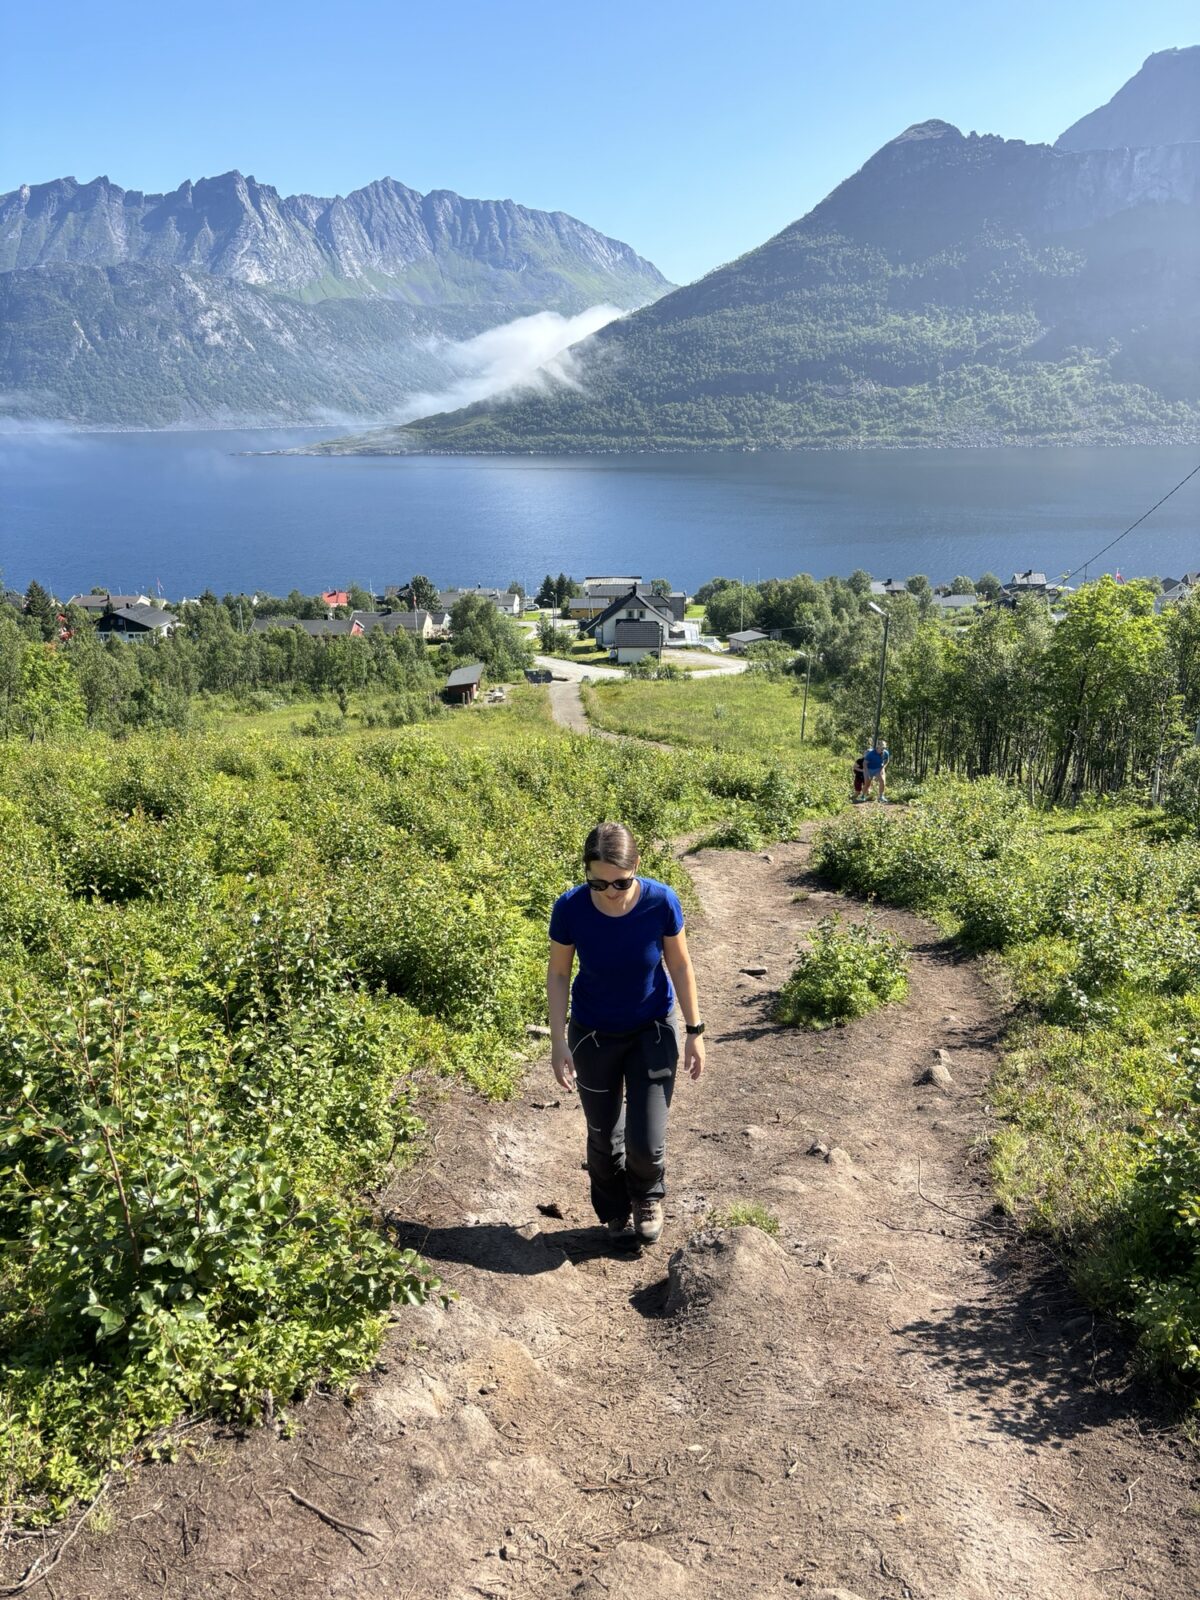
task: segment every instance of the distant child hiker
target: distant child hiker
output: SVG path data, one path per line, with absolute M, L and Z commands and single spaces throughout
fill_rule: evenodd
M 564 1090 L 578 1086 L 587 1125 L 587 1157 L 592 1207 L 613 1240 L 654 1244 L 662 1233 L 667 1119 L 679 1060 L 679 1013 L 686 1027 L 682 1066 L 694 1080 L 702 1075 L 705 1060 L 704 1031 L 679 899 L 669 885 L 638 875 L 639 851 L 627 827 L 608 821 L 590 831 L 583 848 L 584 883 L 558 897 L 551 914 L 547 984 L 554 1074 Z M 571 975 L 575 960 L 579 967 L 572 986 Z
M 853 780 L 853 803 L 861 803 L 866 780 L 865 775 L 865 756 L 861 755 L 856 758 L 852 768 Z

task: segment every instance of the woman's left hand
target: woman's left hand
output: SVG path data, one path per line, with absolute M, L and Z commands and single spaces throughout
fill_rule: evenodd
M 699 1035 L 685 1035 L 684 1056 L 683 1063 L 684 1069 L 694 1080 L 698 1080 L 703 1073 L 705 1062 L 705 1050 L 703 1037 Z

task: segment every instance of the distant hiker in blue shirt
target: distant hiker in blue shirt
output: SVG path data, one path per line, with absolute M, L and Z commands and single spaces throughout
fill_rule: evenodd
M 655 1243 L 662 1233 L 667 1118 L 679 1059 L 678 1013 L 687 1025 L 682 1066 L 697 1080 L 704 1070 L 704 1030 L 679 900 L 669 885 L 635 875 L 640 856 L 630 831 L 619 823 L 602 823 L 591 831 L 583 847 L 584 883 L 560 896 L 552 909 L 547 987 L 554 1073 L 564 1090 L 578 1086 L 587 1124 L 587 1159 L 593 1208 L 613 1239 Z M 577 959 L 579 971 L 571 985 L 571 971 Z
M 863 758 L 865 777 L 865 797 L 869 802 L 872 782 L 878 785 L 877 801 L 886 802 L 886 783 L 885 770 L 891 756 L 883 738 L 877 738 L 874 743 L 865 753 Z

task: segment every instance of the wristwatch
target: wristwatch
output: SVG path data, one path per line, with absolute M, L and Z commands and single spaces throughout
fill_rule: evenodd
M 706 1025 L 703 1020 L 695 1024 L 685 1024 L 685 1030 L 688 1035 L 698 1036 L 704 1034 Z

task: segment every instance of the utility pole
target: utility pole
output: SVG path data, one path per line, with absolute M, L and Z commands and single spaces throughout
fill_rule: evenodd
M 806 666 L 805 683 L 802 707 L 802 721 L 800 733 L 800 743 L 804 743 L 805 737 L 807 706 L 811 677 L 812 653 L 811 649 L 805 653 L 806 659 Z
M 885 679 L 887 650 L 890 621 L 890 614 L 872 602 L 868 601 L 868 608 L 883 619 L 883 632 L 873 737 L 872 744 L 876 745 L 879 739 Z

